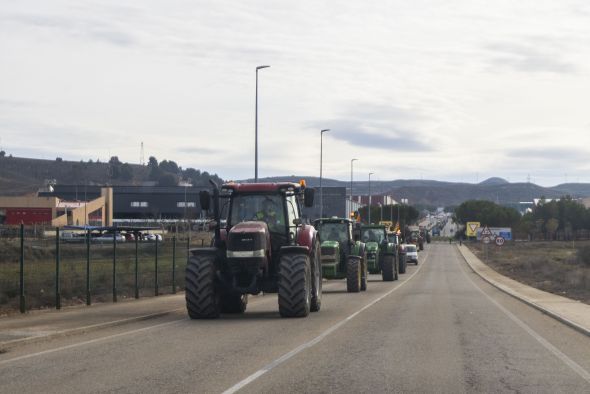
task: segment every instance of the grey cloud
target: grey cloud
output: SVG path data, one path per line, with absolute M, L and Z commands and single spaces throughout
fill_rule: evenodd
M 344 140 L 352 145 L 385 150 L 408 151 L 432 151 L 430 147 L 421 141 L 419 133 L 414 131 L 418 122 L 426 119 L 422 114 L 392 105 L 362 103 L 349 106 L 346 114 L 338 118 L 313 123 L 313 127 L 318 128 L 329 127 L 333 132 L 330 137 Z
M 490 60 L 491 64 L 496 67 L 505 67 L 514 69 L 518 71 L 531 72 L 572 73 L 576 72 L 576 68 L 574 64 L 561 59 L 558 48 L 553 47 L 551 43 L 543 48 L 543 44 L 538 42 L 540 40 L 536 39 L 529 44 L 513 43 L 495 43 L 486 45 L 485 48 L 491 51 L 495 54 Z

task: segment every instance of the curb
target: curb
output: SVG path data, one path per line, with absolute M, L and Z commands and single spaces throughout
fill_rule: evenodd
M 35 336 L 2 342 L 0 342 L 0 351 L 7 351 L 16 347 L 28 344 L 36 343 L 67 336 L 95 331 L 106 328 L 119 326 L 134 322 L 143 321 L 168 315 L 172 313 L 184 309 L 182 308 L 178 308 L 176 309 L 144 315 L 97 324 L 58 331 L 47 335 L 43 335 Z
M 503 284 L 501 284 L 494 280 L 487 277 L 473 266 L 471 264 L 465 256 L 461 249 L 458 245 L 457 248 L 465 261 L 471 269 L 471 270 L 488 283 L 501 291 L 549 316 L 560 322 L 589 337 L 590 337 L 590 329 L 583 326 L 557 313 L 530 300 L 516 291 Z

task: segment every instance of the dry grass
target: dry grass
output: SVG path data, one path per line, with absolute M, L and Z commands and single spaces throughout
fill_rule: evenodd
M 55 240 L 25 240 L 25 286 L 27 309 L 42 309 L 55 307 Z M 60 246 L 60 282 L 62 301 L 62 306 L 81 304 L 86 303 L 86 244 L 65 244 Z M 19 288 L 19 264 L 20 248 L 18 240 L 0 240 L 0 315 L 11 313 L 18 310 Z M 112 301 L 113 255 L 112 244 L 91 244 L 90 261 L 91 293 L 93 303 Z M 134 297 L 135 269 L 135 243 L 117 244 L 116 259 L 116 276 L 118 297 L 122 299 Z M 155 278 L 155 244 L 151 242 L 138 244 L 138 280 L 141 296 L 154 296 Z M 159 294 L 172 293 L 172 240 L 167 239 L 158 246 L 158 272 Z M 177 290 L 184 289 L 184 272 L 186 264 L 187 250 L 186 240 L 177 242 L 175 264 L 175 282 Z M 191 248 L 209 244 L 211 236 L 206 233 L 196 233 L 191 240 Z
M 588 260 L 590 241 L 570 242 L 552 241 L 554 242 L 510 242 L 501 247 L 488 244 L 487 253 L 482 243 L 472 243 L 467 246 L 483 261 L 502 274 L 520 282 L 537 288 L 541 290 L 564 296 L 590 304 L 590 264 Z

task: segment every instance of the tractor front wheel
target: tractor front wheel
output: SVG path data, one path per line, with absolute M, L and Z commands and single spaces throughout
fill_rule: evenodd
M 230 293 L 221 295 L 221 313 L 233 313 L 237 314 L 244 313 L 246 309 L 248 301 L 248 294 Z
M 196 319 L 217 318 L 220 314 L 220 298 L 215 283 L 215 256 L 211 255 L 201 255 L 199 256 L 191 256 L 188 261 L 186 269 L 185 286 L 185 297 L 187 310 L 191 319 Z
M 279 266 L 278 291 L 278 296 L 279 312 L 282 317 L 307 317 L 311 309 L 312 287 L 312 279 L 310 259 L 307 255 L 297 254 L 290 254 L 281 256 Z
M 357 256 L 349 256 L 347 260 L 347 292 L 359 292 L 361 288 L 361 259 Z

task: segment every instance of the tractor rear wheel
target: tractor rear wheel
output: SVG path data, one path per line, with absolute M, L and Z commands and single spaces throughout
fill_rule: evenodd
M 401 258 L 400 256 L 399 273 L 401 274 L 405 274 L 406 270 L 406 260 L 404 256 L 402 256 Z
M 221 313 L 235 313 L 237 314 L 244 313 L 246 309 L 248 301 L 248 294 L 231 293 L 227 293 L 221 295 Z
M 393 281 L 395 276 L 394 274 L 395 268 L 395 260 L 393 255 L 386 255 L 383 257 L 382 264 L 382 277 L 383 281 Z
M 368 273 L 368 264 L 366 256 L 366 253 L 362 256 L 361 261 L 361 281 L 360 290 L 362 291 L 366 291 L 367 289 Z
M 361 287 L 361 259 L 357 256 L 348 256 L 347 263 L 347 292 L 359 292 Z
M 185 286 L 185 295 L 187 311 L 191 319 L 218 318 L 220 313 L 220 298 L 215 283 L 215 256 L 211 255 L 202 255 L 198 256 L 190 256 L 186 269 Z
M 319 311 L 321 307 L 322 291 L 322 273 L 320 257 L 320 247 L 319 242 L 316 242 L 313 254 L 311 260 L 313 276 L 312 277 L 312 285 L 313 283 L 312 291 L 311 304 L 310 308 L 311 312 L 315 312 Z
M 309 256 L 301 254 L 289 254 L 281 256 L 279 266 L 278 291 L 278 296 L 279 312 L 282 317 L 307 317 L 311 309 L 312 287 L 312 277 Z

